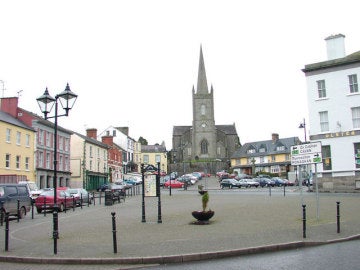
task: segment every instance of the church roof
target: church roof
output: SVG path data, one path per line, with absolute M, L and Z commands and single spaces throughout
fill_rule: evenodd
M 180 136 L 182 135 L 192 128 L 192 126 L 174 126 L 173 129 L 173 136 Z

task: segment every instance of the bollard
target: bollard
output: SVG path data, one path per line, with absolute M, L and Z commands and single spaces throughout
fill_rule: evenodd
M 9 241 L 9 213 L 5 213 L 5 251 L 8 251 Z
M 303 211 L 303 238 L 306 238 L 306 205 L 302 205 Z
M 271 185 L 269 183 L 269 195 L 271 198 Z
M 73 213 L 75 210 L 76 204 L 75 200 L 75 196 L 72 196 L 73 202 Z
M 83 207 L 83 203 L 82 192 L 80 195 L 80 206 L 82 210 Z
M 4 215 L 3 206 L 3 202 L 1 202 L 0 209 L 0 226 L 3 226 L 3 222 L 5 217 Z
M 17 222 L 21 221 L 20 220 L 20 201 L 18 198 L 17 203 Z
M 58 213 L 57 209 L 54 209 L 53 214 L 53 231 L 54 247 L 53 245 L 54 250 L 54 254 L 57 254 L 57 239 L 59 239 L 58 224 Z
M 64 202 L 64 210 L 65 214 L 67 210 L 67 202 L 66 204 L 67 200 L 67 197 L 65 193 L 64 199 L 65 197 Z
M 32 215 L 32 219 L 34 219 L 34 204 L 35 202 L 33 198 L 31 201 L 31 207 Z
M 89 208 L 90 204 L 90 196 L 88 191 L 87 196 L 87 205 Z
M 113 249 L 114 253 L 117 253 L 117 246 L 116 231 L 115 213 L 116 212 L 111 212 L 112 218 L 112 224 L 113 240 Z
M 286 185 L 284 184 L 283 188 L 284 187 L 283 193 L 284 191 L 284 196 L 285 198 L 285 193 L 286 193 L 285 189 Z
M 340 202 L 336 202 L 337 206 L 337 233 L 340 233 Z
M 99 197 L 99 203 L 101 206 L 101 200 L 102 192 L 100 190 Z
M 44 211 L 44 218 L 46 215 L 46 198 L 44 195 L 44 203 L 43 207 Z
M 95 192 L 92 192 L 93 205 L 95 206 Z

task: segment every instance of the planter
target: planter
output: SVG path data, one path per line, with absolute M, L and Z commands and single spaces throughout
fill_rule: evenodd
M 193 223 L 196 224 L 203 225 L 205 224 L 209 224 L 209 220 L 214 216 L 214 211 L 210 210 L 207 211 L 194 211 L 193 210 L 192 215 L 197 221 Z

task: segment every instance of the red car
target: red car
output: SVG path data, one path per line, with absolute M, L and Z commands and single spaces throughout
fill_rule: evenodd
M 171 188 L 182 188 L 184 187 L 184 183 L 176 180 L 169 180 L 165 182 L 164 185 L 165 187 L 169 187 L 171 184 Z
M 35 206 L 37 210 L 37 213 L 41 213 L 44 210 L 53 210 L 54 206 L 54 190 L 46 190 L 41 193 L 35 200 Z M 57 191 L 57 201 L 58 211 L 61 212 L 66 208 L 64 207 L 68 208 L 73 207 L 73 198 L 68 191 L 61 189 Z

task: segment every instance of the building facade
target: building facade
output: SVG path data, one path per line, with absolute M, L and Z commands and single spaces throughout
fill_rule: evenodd
M 197 168 L 204 170 L 211 163 L 218 159 L 226 165 L 230 160 L 230 158 L 240 144 L 235 125 L 216 125 L 215 121 L 214 104 L 214 90 L 212 86 L 208 88 L 202 48 L 200 48 L 200 53 L 198 74 L 197 89 L 193 87 L 192 92 L 193 118 L 191 126 L 173 126 L 172 148 L 171 153 L 173 163 L 191 165 L 203 163 L 204 166 Z M 190 169 L 191 166 L 184 166 L 182 167 Z
M 279 135 L 274 133 L 272 136 L 271 140 L 259 141 L 246 143 L 235 152 L 231 158 L 231 166 L 233 170 L 243 174 L 254 175 L 258 173 L 267 173 L 274 174 L 288 178 L 288 173 L 294 171 L 294 169 L 291 165 L 291 146 L 298 144 L 300 144 L 299 137 L 279 138 Z
M 310 140 L 321 142 L 322 148 L 322 156 L 323 162 L 317 165 L 317 172 L 319 188 L 324 191 L 354 191 L 360 188 L 360 95 L 358 81 L 360 74 L 360 51 L 347 55 L 345 54 L 344 35 L 338 34 L 326 38 L 328 60 L 322 62 L 305 65 L 303 71 L 306 77 L 310 127 Z
M 4 183 L 8 182 L 8 179 L 16 179 L 16 181 L 22 181 L 24 180 L 35 181 L 35 175 L 34 157 L 35 147 L 34 143 L 35 139 L 35 130 L 31 127 L 26 125 L 11 115 L 0 110 L 0 183 Z
M 88 190 L 92 190 L 97 189 L 100 185 L 109 182 L 108 157 L 108 152 L 109 146 L 97 140 L 97 129 L 87 129 L 87 136 L 74 132 L 71 138 L 71 166 L 72 170 L 71 185 L 72 188 L 82 187 Z
M 135 146 L 135 160 L 140 163 L 137 164 L 143 164 L 146 166 L 152 165 L 150 166 L 157 168 L 157 164 L 159 161 L 160 165 L 160 169 L 163 173 L 167 173 L 168 167 L 167 151 L 165 146 L 164 144 L 160 145 L 159 144 L 151 145 L 141 145 L 141 143 L 136 141 Z M 138 172 L 141 173 L 141 166 L 138 166 Z

